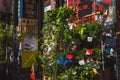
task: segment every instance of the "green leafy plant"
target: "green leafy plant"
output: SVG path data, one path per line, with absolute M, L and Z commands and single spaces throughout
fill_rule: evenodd
M 75 31 L 74 32 L 80 35 L 81 39 L 84 40 L 89 36 L 95 38 L 99 38 L 101 41 L 102 35 L 101 34 L 103 30 L 104 29 L 102 25 L 97 22 L 92 22 L 94 23 L 90 22 L 88 22 L 83 24 L 77 25 L 78 26 L 74 29 Z
M 74 28 L 70 29 L 69 22 L 69 16 L 72 15 L 75 20 L 75 13 L 71 10 L 70 10 L 65 6 L 52 10 L 47 12 L 45 16 L 45 24 L 42 30 L 43 37 L 42 38 L 42 43 L 41 47 L 42 51 L 40 55 L 39 54 L 40 64 L 43 68 L 43 76 L 50 76 L 52 80 L 77 80 L 75 79 L 84 80 L 92 80 L 92 79 L 96 74 L 93 69 L 100 69 L 101 61 L 101 51 L 98 46 L 100 45 L 100 42 L 96 40 L 98 39 L 101 40 L 102 38 L 101 34 L 103 29 L 103 26 L 98 23 L 94 22 L 90 22 L 82 24 L 83 25 L 77 24 L 76 25 Z M 88 35 L 89 36 L 93 37 L 94 40 L 92 41 L 96 42 L 96 45 L 89 46 L 90 43 L 94 43 L 92 42 L 88 42 L 87 39 Z M 90 53 L 92 54 L 87 55 L 86 50 L 90 49 Z
M 8 53 L 6 48 L 10 47 L 11 49 L 12 47 L 13 33 L 13 25 L 11 24 L 7 24 L 6 22 L 2 21 L 0 21 L 0 70 L 4 70 L 6 68 L 4 68 L 8 62 L 9 63 L 11 62 L 7 60 L 6 57 L 6 51 Z M 9 41 L 8 42 L 8 40 L 9 40 Z M 8 58 L 9 58 L 9 57 L 8 56 Z

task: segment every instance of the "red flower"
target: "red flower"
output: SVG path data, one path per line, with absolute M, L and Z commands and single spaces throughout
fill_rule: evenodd
M 87 49 L 86 51 L 86 55 L 92 55 L 93 54 L 93 50 L 91 49 Z
M 71 60 L 72 58 L 73 60 L 73 55 L 69 54 L 68 55 L 67 53 L 66 58 Z

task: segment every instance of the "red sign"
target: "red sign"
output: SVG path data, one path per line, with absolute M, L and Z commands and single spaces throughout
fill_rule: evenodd
M 112 4 L 112 0 L 103 0 L 101 1 L 107 4 Z
M 83 17 L 84 16 L 92 13 L 92 3 L 94 3 L 90 0 L 67 0 L 67 7 L 70 8 L 68 7 L 73 7 L 73 9 L 77 14 L 78 12 L 77 16 L 78 14 L 78 17 Z

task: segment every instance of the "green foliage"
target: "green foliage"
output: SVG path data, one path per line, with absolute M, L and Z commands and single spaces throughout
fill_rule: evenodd
M 73 31 L 77 34 L 79 34 L 79 36 L 80 36 L 82 40 L 84 40 L 89 36 L 95 38 L 99 38 L 100 41 L 102 37 L 102 35 L 101 34 L 104 28 L 103 27 L 103 26 L 96 22 L 90 23 L 92 22 L 87 22 L 87 23 L 80 25 L 82 24 L 78 25 L 77 26 L 74 30 L 76 31 Z
M 13 36 L 12 38 L 13 34 L 13 25 L 9 25 L 2 21 L 0 23 L 0 62 L 1 60 L 0 64 L 2 64 L 6 62 L 5 59 L 5 55 L 6 47 L 10 47 L 12 44 L 12 40 Z
M 60 7 L 60 8 L 52 10 L 47 12 L 45 16 L 45 20 L 46 24 L 48 23 L 52 23 L 60 26 L 61 25 L 67 25 L 68 19 L 70 15 L 74 15 L 75 18 L 75 14 L 71 9 L 70 11 L 67 7 L 66 9 L 66 6 L 61 7 L 63 6 Z
M 0 39 L 1 41 L 4 35 L 3 34 L 3 27 L 4 23 L 2 22 L 0 22 Z
M 95 72 L 94 74 L 92 68 L 88 67 L 82 67 L 84 66 L 80 67 L 76 66 L 75 67 L 71 67 L 70 69 L 66 70 L 66 72 L 64 73 L 62 73 L 58 76 L 56 77 L 60 80 L 79 80 L 77 79 L 82 80 L 92 80 L 93 76 L 94 78 Z
M 103 26 L 98 23 L 94 22 L 85 23 L 81 25 L 80 24 L 76 24 L 76 27 L 71 29 L 70 28 L 69 24 L 68 26 L 69 21 L 69 17 L 70 15 L 75 16 L 75 13 L 64 6 L 57 9 L 52 10 L 47 12 L 45 16 L 45 24 L 42 30 L 43 37 L 42 38 L 42 43 L 41 48 L 43 52 L 39 56 L 40 61 L 40 65 L 42 65 L 43 69 L 43 75 L 46 76 L 51 76 L 52 78 L 52 80 L 92 80 L 92 79 L 96 74 L 93 70 L 93 68 L 99 69 L 100 67 L 101 55 L 101 51 L 98 46 L 100 45 L 98 39 L 101 40 L 102 38 L 101 33 L 102 35 L 103 27 Z M 92 47 L 90 46 L 88 40 L 87 42 L 87 38 L 88 36 L 93 37 L 94 40 L 93 41 L 98 45 L 92 45 Z M 86 55 L 86 51 L 87 49 L 91 49 L 93 53 L 90 55 Z M 85 63 L 84 65 L 80 65 L 79 62 L 79 61 L 83 59 L 84 59 Z M 70 59 L 67 59 L 66 56 L 74 56 Z M 58 62 L 60 61 L 61 58 L 62 62 Z M 64 62 L 64 61 L 68 61 L 69 62 Z M 76 74 L 73 73 L 75 72 Z M 74 18 L 75 20 L 75 17 Z M 74 48 L 75 47 L 77 48 Z

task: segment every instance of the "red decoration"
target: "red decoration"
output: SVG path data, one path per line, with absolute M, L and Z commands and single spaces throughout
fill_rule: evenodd
M 80 7 L 78 7 L 78 11 L 82 11 L 82 8 Z
M 79 1 L 76 3 L 81 4 L 81 0 L 77 0 Z
M 74 8 L 76 8 L 77 4 L 73 4 Z
M 92 22 L 93 21 L 94 21 L 95 18 L 93 14 L 91 17 Z
M 112 4 L 112 0 L 102 0 L 102 2 L 104 2 L 108 4 Z
M 67 7 L 69 7 L 73 4 L 73 0 L 67 0 Z
M 108 4 L 112 4 L 112 0 L 107 0 L 106 3 Z
M 91 49 L 87 49 L 86 51 L 86 55 L 92 55 L 93 54 L 93 50 Z
M 83 9 L 88 9 L 88 4 L 84 4 L 86 5 L 83 5 Z
M 71 60 L 72 58 L 73 60 L 73 55 L 69 54 L 68 55 L 67 53 L 66 58 Z
M 92 4 L 92 8 L 94 9 L 98 6 L 96 4 Z
M 67 6 L 67 7 L 71 7 L 69 6 L 71 5 L 68 1 Z
M 35 78 L 35 74 L 33 73 L 31 73 L 30 76 L 31 79 L 34 80 Z
M 99 6 L 98 10 L 103 11 L 104 7 L 105 6 Z

